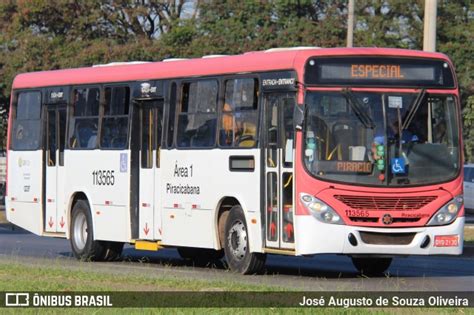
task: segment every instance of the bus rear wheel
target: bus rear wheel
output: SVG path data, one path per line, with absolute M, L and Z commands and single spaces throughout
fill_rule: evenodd
M 364 275 L 370 276 L 374 276 L 383 275 L 386 270 L 391 266 L 392 258 L 368 257 L 352 257 L 352 261 L 354 265 L 359 272 Z
M 232 271 L 244 274 L 253 274 L 261 272 L 265 264 L 266 255 L 261 253 L 251 253 L 249 249 L 249 244 L 246 221 L 242 208 L 239 206 L 234 206 L 230 211 L 225 227 L 225 231 L 224 250 L 227 263 Z
M 72 251 L 75 257 L 82 260 L 101 261 L 110 261 L 118 259 L 121 255 L 124 243 L 116 242 L 95 241 L 94 237 L 91 214 L 88 202 L 84 200 L 78 200 L 73 207 L 70 230 L 70 239 Z

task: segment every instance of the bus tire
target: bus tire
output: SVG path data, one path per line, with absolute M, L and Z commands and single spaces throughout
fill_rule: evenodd
M 376 276 L 383 275 L 386 270 L 390 267 L 393 258 L 389 258 L 383 257 L 385 258 L 375 257 L 351 257 L 353 264 L 360 273 L 364 275 L 371 276 Z
M 249 244 L 247 233 L 247 226 L 244 214 L 242 208 L 238 205 L 231 208 L 225 227 L 225 233 L 224 248 L 226 260 L 228 265 L 232 271 L 243 274 L 255 274 L 261 272 L 265 264 L 266 255 L 262 253 L 251 253 L 249 249 Z
M 71 246 L 74 256 L 78 259 L 83 260 L 100 261 L 106 259 L 107 249 L 104 243 L 106 242 L 95 241 L 94 238 L 93 228 L 91 214 L 88 202 L 84 200 L 78 200 L 73 207 L 70 229 L 70 238 Z

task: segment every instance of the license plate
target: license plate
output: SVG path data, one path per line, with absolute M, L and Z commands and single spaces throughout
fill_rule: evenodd
M 459 236 L 457 235 L 436 235 L 434 239 L 434 247 L 457 247 L 459 244 Z

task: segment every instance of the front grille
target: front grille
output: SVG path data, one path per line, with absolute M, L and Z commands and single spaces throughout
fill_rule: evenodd
M 365 223 L 369 222 L 370 223 L 377 223 L 379 220 L 379 218 L 375 217 L 349 217 L 349 218 L 352 222 Z M 421 219 L 419 218 L 393 218 L 392 224 L 397 223 L 414 223 L 419 221 Z
M 379 219 L 375 217 L 349 217 L 350 220 L 354 222 L 364 222 L 377 223 Z
M 416 233 L 387 233 L 365 232 L 361 231 L 360 234 L 361 239 L 365 244 L 380 245 L 407 245 L 411 243 Z
M 393 218 L 393 222 L 391 223 L 412 223 L 417 222 L 421 219 L 419 218 Z
M 403 197 L 383 197 L 363 196 L 341 195 L 336 195 L 333 197 L 352 209 L 369 210 L 396 211 L 418 210 L 424 207 L 436 199 L 436 196 L 425 196 Z

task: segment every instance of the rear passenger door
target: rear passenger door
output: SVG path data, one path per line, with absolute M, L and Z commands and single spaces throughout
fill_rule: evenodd
M 64 187 L 65 183 L 64 164 L 64 153 L 66 125 L 66 104 L 62 105 L 46 105 L 45 152 L 45 199 L 46 203 L 45 208 L 45 231 L 50 232 L 60 232 L 65 233 L 66 227 L 66 215 L 64 199 Z

